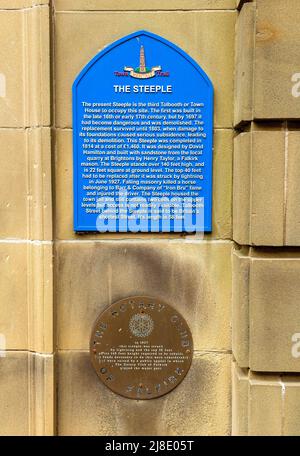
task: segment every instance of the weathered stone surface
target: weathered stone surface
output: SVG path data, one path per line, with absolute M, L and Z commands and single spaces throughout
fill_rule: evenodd
M 233 272 L 233 349 L 234 355 L 242 367 L 249 367 L 254 371 L 277 372 L 300 372 L 300 317 L 299 309 L 300 277 L 300 251 L 283 250 L 279 251 L 251 249 L 249 256 L 242 250 L 234 250 Z M 247 353 L 249 349 L 249 363 Z
M 300 3 L 296 0 L 256 0 L 257 7 L 256 32 L 254 86 L 254 108 L 253 112 L 254 118 L 260 119 L 277 118 L 299 118 L 299 101 L 298 97 L 293 96 L 293 83 L 292 79 L 299 70 L 300 61 L 297 42 L 298 44 L 300 37 L 299 23 L 300 17 Z
M 250 263 L 248 255 L 248 249 L 234 249 L 232 257 L 232 268 L 233 272 L 232 289 L 232 349 L 236 360 L 240 367 L 249 367 L 249 285 Z
M 213 226 L 211 235 L 208 237 L 211 239 L 215 238 L 220 239 L 232 239 L 232 186 L 233 174 L 232 169 L 233 155 L 232 151 L 233 145 L 233 135 L 231 130 L 215 130 L 214 137 L 213 168 L 213 194 L 212 217 Z
M 0 191 L 2 196 L 0 206 L 1 223 L 0 228 L 0 238 L 8 238 L 31 239 L 48 240 L 52 239 L 52 203 L 51 180 L 51 161 L 50 128 L 36 128 L 34 129 L 0 129 L 0 147 L 5 153 L 1 154 L 0 163 Z
M 56 110 L 55 121 L 56 127 L 72 127 L 71 104 L 71 90 L 74 79 L 91 58 L 95 56 L 101 49 L 120 38 L 137 30 L 145 29 L 164 37 L 179 46 L 198 62 L 211 79 L 215 89 L 215 127 L 231 127 L 233 114 L 233 99 L 234 33 L 236 15 L 235 11 L 191 11 L 161 11 L 158 15 L 155 11 L 143 12 L 128 12 L 124 21 L 124 12 L 94 12 L 57 12 L 55 18 L 55 66 L 56 82 L 55 86 Z M 80 47 L 80 52 L 73 51 Z
M 299 436 L 300 434 L 300 376 L 284 376 L 282 380 L 283 380 L 285 389 L 283 398 L 284 402 L 284 407 L 283 434 L 289 436 Z
M 19 9 L 26 8 L 34 6 L 49 4 L 49 0 L 0 0 L 0 9 L 8 9 L 6 10 L 13 9 Z
M 246 133 L 242 133 L 242 138 L 236 137 L 236 148 L 234 156 L 235 164 L 234 168 L 235 172 L 234 177 L 235 181 L 234 194 L 238 196 L 234 201 L 234 214 L 235 218 L 234 225 L 238 235 L 233 237 L 238 243 L 260 245 L 284 245 L 284 211 L 285 147 L 285 134 L 281 131 L 253 131 Z
M 285 159 L 284 152 L 284 135 L 280 132 L 253 132 L 252 143 L 252 186 L 250 191 L 251 197 L 251 240 L 254 245 L 283 245 L 284 193 Z M 270 154 L 270 147 L 272 151 Z
M 52 353 L 53 347 L 53 295 L 52 247 L 51 243 L 14 242 L 2 241 L 0 245 L 0 299 L 1 303 L 0 324 L 0 335 L 5 344 L 7 349 L 16 350 L 28 350 Z
M 254 258 L 250 271 L 250 365 L 253 370 L 282 371 L 300 372 L 300 359 L 292 356 L 292 338 L 294 334 L 299 333 L 300 325 L 299 299 L 300 287 L 300 260 L 299 253 L 293 257 L 281 258 L 279 254 L 273 254 L 268 258 Z
M 19 352 L 9 352 L 5 353 L 6 357 L 0 357 L 0 435 L 3 436 L 53 435 L 54 431 L 54 392 L 53 355 L 44 355 L 18 351 Z
M 300 171 L 299 149 L 300 131 L 286 131 L 286 146 L 285 150 L 287 163 L 285 171 L 286 177 L 286 224 L 285 228 L 286 232 L 286 240 L 285 238 L 286 245 L 300 245 L 300 214 L 299 193 Z
M 300 3 L 296 0 L 256 0 L 256 3 L 245 3 L 242 9 L 238 20 L 237 43 L 235 109 L 235 126 L 243 122 L 258 119 L 299 119 L 300 76 L 299 69 L 300 62 L 297 42 L 300 38 L 300 31 L 298 26 L 300 17 Z
M 100 312 L 106 307 L 119 299 L 134 295 L 143 295 L 156 297 L 164 300 L 176 308 L 186 319 L 192 331 L 195 349 L 229 350 L 231 346 L 230 324 L 231 308 L 231 242 L 208 242 L 158 241 L 154 242 L 132 241 L 87 241 L 85 242 L 61 242 L 57 244 L 56 256 L 57 318 L 58 346 L 62 349 L 87 349 L 93 323 Z
M 300 133 L 294 126 L 271 127 L 267 125 L 252 124 L 250 131 L 239 134 L 235 139 L 234 162 L 233 207 L 233 239 L 240 244 L 274 246 L 300 246 L 300 213 L 298 201 L 300 172 L 298 148 Z
M 242 133 L 235 137 L 234 142 L 233 176 L 233 239 L 241 245 L 250 244 L 250 225 L 251 203 L 251 152 L 252 143 L 250 133 Z
M 183 382 L 170 393 L 155 400 L 143 401 L 129 400 L 111 392 L 98 378 L 91 365 L 88 352 L 68 352 L 59 352 L 58 375 L 58 422 L 60 435 L 190 435 L 230 435 L 230 371 L 231 355 L 227 354 L 199 352 L 195 354 L 190 370 Z
M 48 126 L 50 122 L 50 58 L 49 51 L 50 47 L 49 40 L 49 5 L 39 6 L 26 9 L 3 9 L 9 4 L 9 8 L 12 8 L 13 2 L 2 2 L 0 6 L 0 110 L 0 127 L 15 127 Z M 15 7 L 19 7 L 24 3 L 30 6 L 35 2 L 16 2 Z
M 267 376 L 257 375 L 250 371 L 249 378 L 249 401 L 248 405 L 249 409 L 248 424 L 248 434 L 254 436 L 277 436 L 282 434 L 282 387 L 280 383 L 280 377 L 271 375 Z
M 235 63 L 234 105 L 234 124 L 238 125 L 242 122 L 249 121 L 252 119 L 253 103 L 253 76 L 254 42 L 255 18 L 255 5 L 251 3 L 246 3 L 243 7 L 238 17 L 237 22 L 235 38 L 236 42 Z
M 234 361 L 232 364 L 232 436 L 246 436 L 248 433 L 248 370 L 242 370 Z
M 236 5 L 234 0 L 200 0 L 185 0 L 184 2 L 181 0 L 148 0 L 144 2 L 140 2 L 139 0 L 72 0 L 72 3 L 68 0 L 54 0 L 54 3 L 56 11 L 89 10 L 89 11 L 122 10 L 138 11 L 143 10 L 155 11 L 156 10 L 185 10 L 234 9 Z
M 299 411 L 300 389 L 300 375 L 281 375 L 259 374 L 240 369 L 236 363 L 233 363 L 233 368 L 232 372 L 233 380 L 233 390 L 232 429 L 233 435 L 278 436 L 298 436 L 300 433 L 300 418 Z
M 249 330 L 249 310 L 250 306 L 249 299 L 249 283 L 250 269 L 252 262 L 249 253 L 249 249 L 236 246 L 234 247 L 232 257 L 232 276 L 233 278 L 232 287 L 232 344 L 233 354 L 239 365 L 239 367 L 245 368 L 249 368 L 249 354 L 250 350 L 249 345 L 250 341 Z

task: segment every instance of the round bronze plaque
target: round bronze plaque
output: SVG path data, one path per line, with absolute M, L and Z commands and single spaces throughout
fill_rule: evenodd
M 96 322 L 92 332 L 90 347 L 92 363 L 101 381 L 116 393 L 131 399 L 151 399 L 159 397 L 173 390 L 183 379 L 190 368 L 193 352 L 193 343 L 190 330 L 185 320 L 174 308 L 158 299 L 148 297 L 139 296 L 123 299 L 111 305 L 101 313 Z

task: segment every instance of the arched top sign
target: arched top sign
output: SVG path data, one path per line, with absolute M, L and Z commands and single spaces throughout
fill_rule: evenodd
M 73 136 L 74 158 L 74 231 L 146 232 L 199 231 L 211 231 L 212 157 L 213 113 L 213 88 L 210 79 L 196 62 L 178 47 L 161 37 L 146 31 L 138 31 L 120 39 L 97 54 L 82 70 L 73 84 Z
M 180 55 L 192 65 L 199 72 L 203 79 L 206 83 L 208 88 L 211 92 L 211 95 L 213 95 L 213 86 L 208 76 L 202 69 L 195 60 L 190 57 L 187 53 L 174 44 L 160 36 L 145 30 L 140 30 L 124 37 L 118 40 L 110 45 L 106 47 L 95 56 L 81 71 L 75 80 L 73 86 L 73 94 L 75 97 L 76 88 L 81 80 L 94 64 L 106 54 L 123 44 L 132 40 L 137 39 L 136 47 L 138 51 L 141 45 L 143 47 L 143 38 L 147 37 L 157 42 L 165 45 Z M 120 52 L 127 52 L 124 48 Z

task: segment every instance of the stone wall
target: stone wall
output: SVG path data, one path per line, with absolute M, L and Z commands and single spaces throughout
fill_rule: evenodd
M 298 50 L 299 34 L 300 4 L 295 0 L 257 0 L 243 4 L 237 21 L 235 77 L 235 126 L 238 133 L 234 140 L 233 213 L 233 238 L 236 243 L 233 252 L 233 354 L 236 361 L 233 365 L 233 433 L 239 435 L 300 435 L 300 429 L 300 343 L 300 312 L 299 297 L 300 269 L 299 179 L 300 167 L 299 130 L 300 62 Z
M 50 96 L 51 90 L 50 65 L 50 14 L 48 1 L 8 1 L 0 1 L 0 150 L 0 191 L 1 195 L 0 212 L 1 216 L 0 235 L 0 292 L 1 302 L 0 325 L 1 354 L 0 362 L 0 435 L 33 435 L 54 434 L 54 371 L 53 338 L 53 242 L 52 217 L 51 114 Z
M 300 243 L 298 197 L 298 82 L 300 78 L 297 43 L 300 9 L 297 0 L 258 0 L 254 2 L 230 0 L 54 0 L 0 0 L 0 190 L 1 194 L 0 255 L 0 435 L 172 435 L 299 434 L 300 366 L 295 345 L 300 332 L 298 250 Z M 71 85 L 82 67 L 105 46 L 141 28 L 162 36 L 179 46 L 198 62 L 211 79 L 215 89 L 213 180 L 213 231 L 202 238 L 175 234 L 75 234 L 73 229 Z M 142 294 L 163 299 L 175 307 L 186 319 L 193 333 L 195 351 L 192 367 L 184 381 L 168 395 L 149 401 L 133 401 L 114 394 L 99 381 L 90 363 L 88 349 L 91 326 L 102 309 L 120 298 Z

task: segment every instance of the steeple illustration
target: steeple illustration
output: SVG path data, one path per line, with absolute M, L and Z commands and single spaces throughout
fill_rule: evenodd
M 140 51 L 140 65 L 139 69 L 140 73 L 145 73 L 146 71 L 145 54 L 144 50 L 144 46 L 142 45 L 141 44 Z
M 146 63 L 144 46 L 142 45 L 140 46 L 139 63 L 139 67 L 137 68 L 130 67 L 128 66 L 124 66 L 124 71 L 128 71 L 131 77 L 139 79 L 145 79 L 154 77 L 157 71 L 161 71 L 161 66 L 156 66 L 148 68 L 146 67 Z

